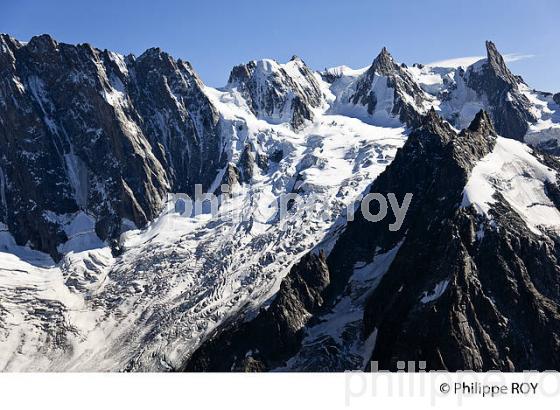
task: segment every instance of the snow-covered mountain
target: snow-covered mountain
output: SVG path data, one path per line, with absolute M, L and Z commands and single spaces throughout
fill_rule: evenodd
M 560 192 L 557 181 L 560 120 L 559 95 L 531 90 L 520 77 L 513 75 L 492 43 L 487 43 L 487 58 L 463 68 L 398 64 L 384 47 L 370 67 L 355 71 L 344 66 L 314 73 L 298 56 L 284 64 L 271 60 L 254 61 L 233 68 L 227 85 L 220 90 L 205 86 L 189 63 L 175 59 L 159 49 L 150 49 L 139 57 L 123 56 L 84 45 L 61 44 L 48 36 L 35 37 L 27 44 L 2 34 L 0 43 L 0 367 L 4 370 L 72 370 L 135 371 L 158 370 L 337 370 L 365 368 L 371 357 L 392 368 L 396 360 L 427 360 L 432 368 L 514 369 L 560 367 L 560 358 L 556 359 L 559 321 L 558 243 Z M 362 194 L 371 192 L 415 195 L 402 228 L 392 233 L 387 222 L 371 223 L 358 210 L 352 223 L 345 216 Z M 218 192 L 224 182 L 234 191 L 220 196 L 219 211 L 182 215 L 168 193 L 193 194 L 197 183 L 207 192 Z M 278 220 L 274 206 L 286 192 L 299 195 L 285 219 Z

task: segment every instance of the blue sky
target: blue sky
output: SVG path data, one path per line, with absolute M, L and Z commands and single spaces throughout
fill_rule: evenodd
M 60 41 L 72 43 L 88 42 L 99 48 L 107 48 L 125 54 L 141 54 L 147 47 L 158 46 L 175 56 L 190 61 L 206 83 L 213 86 L 224 86 L 232 66 L 252 59 L 273 58 L 283 63 L 296 53 L 315 69 L 345 64 L 355 68 L 369 65 L 382 46 L 386 46 L 398 61 L 410 64 L 417 62 L 425 63 L 458 57 L 484 55 L 484 40 L 493 39 L 501 52 L 534 56 L 509 63 L 513 72 L 522 75 L 531 86 L 548 91 L 560 92 L 560 23 L 560 2 L 553 0 L 520 1 L 512 0 L 471 0 L 467 2 L 431 0 L 415 1 L 380 1 L 252 0 L 147 1 L 143 0 L 105 1 L 58 1 L 0 0 L 0 32 L 6 32 L 21 40 L 27 40 L 35 34 L 48 33 Z

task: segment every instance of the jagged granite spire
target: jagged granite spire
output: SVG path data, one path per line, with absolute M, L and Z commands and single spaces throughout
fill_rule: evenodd
M 482 131 L 490 135 L 497 135 L 491 120 L 487 112 L 483 110 L 480 110 L 475 117 L 469 126 L 467 130 L 474 131 Z
M 492 41 L 486 41 L 487 59 L 487 63 L 496 75 L 516 88 L 517 88 L 517 79 L 511 72 L 507 66 L 503 57 L 498 51 L 495 45 Z
M 481 66 L 471 65 L 467 71 L 467 85 L 488 102 L 489 112 L 498 133 L 506 137 L 522 140 L 527 132 L 530 123 L 534 123 L 536 119 L 531 110 L 531 104 L 527 97 L 519 90 L 520 79 L 513 75 L 507 67 L 503 58 L 493 42 L 486 41 L 487 59 Z
M 381 75 L 389 75 L 394 71 L 396 66 L 398 67 L 394 61 L 393 57 L 391 55 L 388 51 L 386 47 L 383 47 L 381 51 L 378 55 L 374 60 L 372 64 L 370 69 Z
M 421 130 L 425 132 L 438 135 L 442 138 L 446 138 L 452 134 L 452 129 L 449 123 L 442 118 L 435 110 L 434 107 L 431 107 L 426 114 L 427 115 L 422 116 L 420 126 L 415 130 L 417 131 Z
M 369 114 L 374 114 L 380 110 L 385 110 L 386 114 L 394 117 L 411 128 L 420 125 L 425 104 L 427 100 L 427 96 L 405 68 L 396 63 L 386 47 L 384 46 L 369 68 L 356 82 L 355 91 L 349 98 L 351 103 L 365 105 Z M 386 94 L 386 89 L 392 89 L 393 99 L 391 106 L 386 104 L 382 107 L 378 107 L 378 93 Z M 380 83 L 376 80 L 382 76 Z

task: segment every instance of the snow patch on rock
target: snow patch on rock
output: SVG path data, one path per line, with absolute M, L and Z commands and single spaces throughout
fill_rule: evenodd
M 556 229 L 560 229 L 560 212 L 546 195 L 544 185 L 545 181 L 555 182 L 557 177 L 556 172 L 540 162 L 533 154 L 532 149 L 520 142 L 498 136 L 494 150 L 482 159 L 473 169 L 463 193 L 462 207 L 474 206 L 480 213 L 491 219 L 490 211 L 496 200 L 495 193 L 499 192 L 513 209 L 527 224 L 532 231 L 540 234 L 539 226 Z

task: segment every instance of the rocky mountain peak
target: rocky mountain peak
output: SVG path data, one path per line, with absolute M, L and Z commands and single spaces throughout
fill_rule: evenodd
M 493 125 L 490 117 L 486 111 L 480 110 L 475 117 L 467 129 L 474 132 L 483 132 L 489 135 L 497 135 Z
M 381 51 L 367 71 L 360 76 L 355 83 L 355 92 L 348 98 L 352 104 L 360 104 L 366 107 L 368 114 L 373 115 L 378 114 L 382 117 L 393 117 L 410 127 L 417 127 L 421 122 L 421 117 L 426 111 L 427 95 L 412 77 L 405 67 L 398 65 L 385 47 Z M 388 99 L 388 95 L 392 95 L 392 99 Z
M 0 33 L 0 53 L 8 52 L 10 48 L 17 48 L 21 47 L 21 43 L 14 38 L 8 35 L 9 34 Z
M 32 37 L 27 45 L 27 47 L 31 52 L 36 53 L 40 53 L 52 51 L 57 49 L 59 44 L 56 40 L 53 39 L 50 35 L 46 34 L 36 36 Z
M 253 113 L 260 118 L 272 123 L 288 123 L 295 129 L 301 127 L 306 120 L 312 120 L 312 109 L 320 105 L 322 98 L 322 93 L 313 73 L 299 57 L 294 56 L 287 64 L 280 64 L 273 60 L 264 60 L 254 61 L 234 67 L 230 74 L 227 87 L 231 89 L 235 88 L 246 100 Z
M 189 62 L 179 59 L 175 60 L 175 58 L 158 47 L 149 49 L 133 61 L 132 65 L 140 75 L 146 79 L 158 80 L 156 72 L 161 76 L 166 76 L 169 85 L 176 84 L 180 89 L 184 89 L 184 86 L 193 87 L 202 92 L 203 83 L 197 73 Z M 129 65 L 132 60 L 127 57 L 124 61 Z M 187 84 L 180 85 L 183 81 Z
M 500 77 L 505 81 L 509 83 L 513 87 L 517 88 L 517 84 L 518 80 L 511 72 L 507 66 L 503 57 L 498 51 L 495 45 L 492 41 L 486 41 L 487 58 L 487 62 L 488 66 L 492 69 L 496 76 Z
M 230 87 L 236 86 L 236 85 L 245 81 L 250 77 L 256 66 L 256 62 L 253 60 L 245 64 L 242 64 L 234 66 L 231 71 L 228 80 L 227 86 Z
M 431 106 L 424 118 L 423 124 L 427 124 L 435 122 L 440 122 L 444 120 L 438 115 L 438 114 L 433 106 Z
M 487 49 L 487 59 L 482 65 L 474 64 L 467 69 L 467 86 L 475 91 L 478 96 L 486 99 L 488 106 L 488 110 L 498 133 L 503 136 L 522 140 L 529 127 L 528 123 L 534 123 L 536 119 L 531 109 L 531 103 L 525 94 L 520 91 L 519 85 L 522 81 L 511 73 L 507 67 L 503 58 L 493 42 L 487 41 L 486 45 Z
M 392 73 L 395 69 L 396 65 L 392 56 L 389 52 L 386 47 L 383 47 L 381 51 L 378 55 L 374 60 L 372 64 L 371 69 L 380 75 L 388 75 Z
M 160 48 L 158 47 L 154 47 L 148 49 L 137 58 L 136 61 L 137 64 L 146 64 L 151 65 L 156 67 L 161 66 L 170 68 L 172 66 L 176 64 L 174 58 Z
M 168 56 L 168 54 L 163 51 L 160 47 L 151 47 L 144 51 L 138 58 L 138 60 L 145 58 L 160 59 L 161 59 Z
M 426 115 L 422 116 L 421 120 L 421 124 L 415 132 L 420 130 L 423 132 L 438 135 L 446 140 L 451 135 L 452 129 L 450 125 L 437 113 L 432 106 L 428 111 Z

